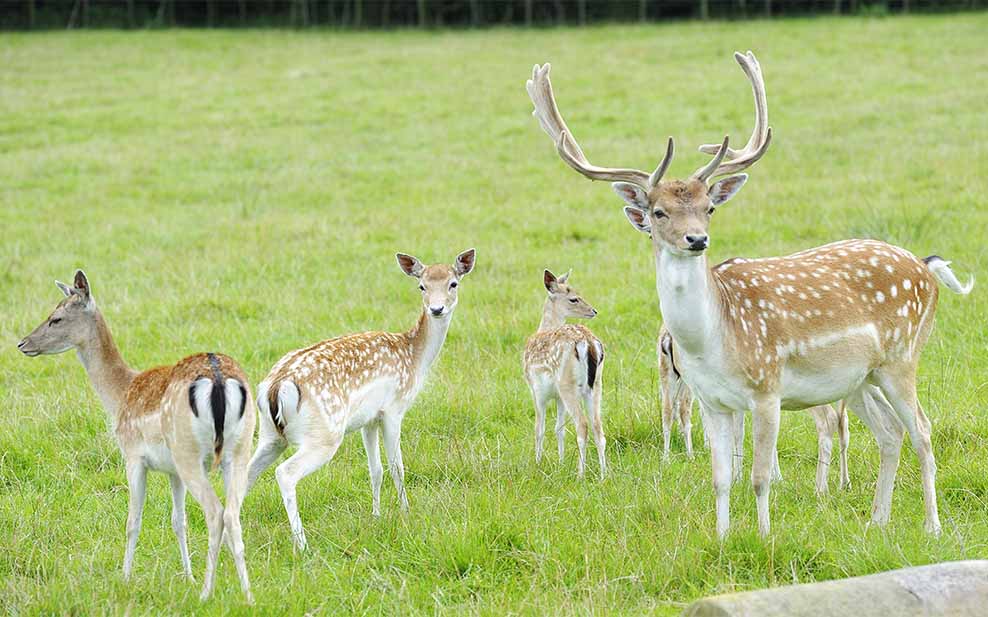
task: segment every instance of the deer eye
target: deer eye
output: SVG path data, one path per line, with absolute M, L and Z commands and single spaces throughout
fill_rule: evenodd
M 668 216 L 665 212 L 660 209 L 654 209 L 653 214 L 657 219 L 666 218 Z
M 455 288 L 458 286 L 458 282 L 454 281 L 450 283 L 450 289 Z
M 707 211 L 708 216 L 712 216 L 715 210 L 715 208 L 714 207 L 710 207 Z
M 578 302 L 578 299 L 576 298 L 570 298 L 569 301 L 570 303 L 574 304 Z
M 49 325 L 50 326 L 54 325 L 61 322 L 62 320 L 62 318 L 54 318 L 50 320 Z

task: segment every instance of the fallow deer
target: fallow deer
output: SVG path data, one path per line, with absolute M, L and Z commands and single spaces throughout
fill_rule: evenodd
M 692 407 L 694 398 L 689 386 L 684 382 L 675 358 L 672 337 L 663 325 L 656 345 L 658 349 L 664 447 L 663 458 L 669 458 L 672 425 L 677 422 L 683 434 L 688 458 L 693 459 L 691 428 Z M 839 433 L 839 489 L 850 488 L 848 464 L 849 431 L 846 405 L 842 400 L 838 409 L 831 404 L 814 406 L 806 410 L 813 418 L 818 434 L 818 453 L 816 479 L 816 493 L 822 496 L 828 492 L 827 478 L 831 461 L 834 435 Z M 738 415 L 741 420 L 740 428 L 735 424 L 735 453 L 742 451 L 736 441 L 739 435 L 743 443 L 743 415 Z M 777 451 L 773 463 L 773 480 L 782 480 Z M 703 441 L 706 445 L 706 433 Z
M 755 101 L 755 128 L 745 148 L 731 150 L 727 136 L 721 144 L 700 146 L 714 158 L 685 180 L 662 180 L 673 156 L 673 139 L 669 138 L 665 155 L 654 172 L 597 167 L 589 162 L 558 112 L 549 79 L 549 65 L 535 67 L 527 88 L 538 119 L 566 163 L 591 180 L 609 180 L 626 203 L 625 213 L 635 228 L 650 235 L 661 311 L 686 381 L 700 401 L 704 425 L 710 439 L 718 534 L 723 537 L 729 529 L 729 495 L 732 482 L 733 414 L 752 410 L 754 439 L 753 481 L 760 534 L 770 532 L 769 489 L 781 408 L 800 409 L 843 399 L 868 427 L 880 445 L 880 464 L 871 520 L 877 524 L 887 523 L 904 427 L 919 458 L 924 493 L 926 530 L 935 534 L 941 530 L 936 500 L 934 459 L 930 437 L 930 423 L 916 397 L 916 372 L 921 351 L 930 334 L 938 296 L 937 279 L 959 295 L 969 293 L 974 281 L 962 285 L 944 259 L 934 255 L 921 260 L 904 249 L 876 240 L 845 240 L 782 257 L 730 260 L 713 269 L 707 266 L 708 228 L 715 209 L 736 194 L 748 178 L 742 171 L 763 157 L 771 141 L 764 84 L 759 64 L 752 53 L 734 55 L 752 84 Z M 728 176 L 709 186 L 711 177 Z
M 535 434 L 535 455 L 537 463 L 541 461 L 547 405 L 555 399 L 557 406 L 557 419 L 555 428 L 560 462 L 564 457 L 565 423 L 567 414 L 571 417 L 576 430 L 579 453 L 578 476 L 584 477 L 588 426 L 588 418 L 597 450 L 601 479 L 606 475 L 605 439 L 601 417 L 602 367 L 605 349 L 599 339 L 585 326 L 565 323 L 566 317 L 593 318 L 598 312 L 567 283 L 570 273 L 558 277 L 545 269 L 543 281 L 548 294 L 543 307 L 542 317 L 537 331 L 527 340 L 523 357 L 523 371 L 531 391 L 536 409 Z M 585 413 L 581 413 L 581 404 Z
M 65 296 L 46 320 L 17 345 L 25 355 L 58 354 L 74 348 L 109 416 L 115 437 L 124 459 L 130 498 L 126 532 L 127 542 L 123 566 L 124 579 L 129 579 L 141 525 L 148 470 L 163 472 L 170 477 L 172 500 L 171 524 L 177 537 L 184 574 L 193 580 L 186 536 L 185 498 L 187 489 L 202 506 L 209 533 L 207 562 L 201 599 L 211 594 L 222 537 L 226 534 L 246 601 L 253 602 L 245 562 L 240 513 L 247 480 L 247 468 L 256 414 L 245 373 L 233 359 L 219 353 L 203 353 L 190 356 L 175 364 L 139 372 L 129 367 L 122 358 L 94 298 L 86 275 L 80 270 L 75 273 L 73 287 L 55 281 Z M 227 503 L 223 506 L 212 487 L 207 474 L 210 466 L 221 468 Z
M 299 551 L 306 549 L 306 538 L 297 507 L 296 487 L 300 480 L 331 461 L 346 434 L 360 429 L 366 450 L 372 490 L 372 512 L 377 517 L 380 513 L 380 491 L 383 475 L 379 446 L 379 432 L 383 434 L 385 452 L 403 512 L 408 509 L 400 440 L 403 417 L 416 398 L 443 345 L 457 304 L 459 281 L 474 269 L 475 251 L 471 249 L 458 255 L 453 265 L 439 264 L 426 266 L 413 256 L 397 253 L 398 265 L 406 274 L 418 280 L 422 298 L 422 312 L 415 326 L 403 333 L 367 332 L 330 339 L 282 356 L 258 387 L 258 405 L 261 415 L 259 443 L 249 466 L 248 490 L 290 443 L 299 449 L 276 468 L 276 477 L 290 524 L 294 544 Z

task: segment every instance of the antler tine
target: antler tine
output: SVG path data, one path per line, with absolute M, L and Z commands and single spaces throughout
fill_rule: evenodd
M 632 169 L 598 167 L 589 162 L 578 143 L 572 135 L 558 110 L 549 78 L 550 64 L 534 65 L 532 78 L 526 82 L 526 88 L 534 106 L 533 114 L 538 120 L 542 128 L 554 141 L 558 154 L 572 168 L 591 180 L 623 181 L 634 184 L 646 190 L 652 188 L 651 178 L 657 174 L 659 178 L 668 166 L 670 158 L 668 149 L 666 158 L 651 176 L 643 171 Z
M 709 178 L 718 171 L 718 168 L 725 157 L 729 149 L 729 136 L 725 136 L 714 157 L 708 164 L 698 169 L 693 173 L 692 177 L 705 182 Z
M 739 150 L 728 149 L 724 156 L 728 162 L 722 164 L 709 175 L 722 175 L 736 172 L 745 169 L 756 162 L 764 155 L 771 141 L 771 129 L 768 125 L 767 99 L 760 65 L 752 52 L 748 51 L 746 55 L 735 51 L 735 58 L 750 81 L 755 101 L 755 125 L 752 133 L 745 147 Z M 721 146 L 715 144 L 707 144 L 700 147 L 700 151 L 709 154 L 715 154 Z
M 657 167 L 649 177 L 649 188 L 656 186 L 664 175 L 668 168 L 672 160 L 674 153 L 674 141 L 671 135 L 668 139 L 666 152 L 662 160 Z

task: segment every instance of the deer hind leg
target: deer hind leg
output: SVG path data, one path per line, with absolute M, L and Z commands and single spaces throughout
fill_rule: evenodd
M 849 489 L 851 485 L 849 475 L 848 461 L 849 449 L 849 429 L 848 416 L 846 406 L 846 401 L 841 401 L 838 414 L 838 424 L 840 451 L 840 478 L 839 489 Z
M 853 410 L 872 433 L 879 447 L 880 460 L 871 520 L 873 524 L 884 525 L 889 521 L 891 509 L 892 494 L 902 443 L 903 429 L 891 406 L 877 387 L 865 384 L 846 398 L 848 406 Z
M 692 460 L 694 457 L 692 438 L 692 413 L 693 397 L 689 387 L 680 381 L 679 386 L 679 392 L 677 397 L 679 422 L 684 438 L 687 457 Z
M 605 452 L 606 446 L 606 440 L 603 429 L 602 422 L 601 404 L 602 388 L 599 380 L 601 375 L 598 372 L 598 379 L 593 389 L 585 393 L 584 398 L 585 408 L 589 416 L 590 426 L 598 456 L 600 475 L 601 479 L 605 478 L 607 469 Z
M 286 439 L 279 433 L 269 418 L 262 417 L 260 421 L 259 438 L 258 446 L 249 462 L 248 469 L 246 491 L 251 489 L 259 476 L 284 452 L 288 444 Z
M 187 535 L 186 512 L 185 508 L 186 488 L 180 477 L 176 475 L 169 474 L 172 497 L 172 508 L 171 519 L 172 527 L 177 539 L 184 573 L 187 579 L 191 582 L 195 581 L 192 571 L 187 542 Z
M 753 458 L 751 479 L 756 498 L 759 532 L 764 538 L 770 531 L 769 495 L 772 478 L 773 465 L 777 465 L 776 450 L 779 427 L 780 407 L 778 399 L 758 401 L 752 415 L 753 449 Z
M 561 398 L 557 392 L 556 401 L 556 405 L 557 415 L 555 427 L 555 431 L 557 439 L 557 443 L 558 455 L 560 463 L 564 461 L 565 443 L 565 423 L 567 410 Z
M 224 531 L 223 508 L 209 481 L 199 455 L 190 447 L 188 452 L 176 453 L 175 464 L 180 477 L 190 493 L 203 509 L 208 530 L 208 551 L 203 588 L 199 599 L 207 599 L 212 591 L 216 567 L 218 560 L 222 537 Z
M 819 498 L 828 493 L 828 473 L 832 456 L 833 436 L 838 427 L 837 413 L 831 405 L 820 405 L 811 408 L 809 411 L 814 420 L 816 426 L 818 439 L 818 448 L 816 474 L 816 493 Z
M 380 491 L 383 479 L 383 468 L 380 456 L 379 436 L 380 428 L 378 422 L 372 422 L 361 428 L 363 441 L 367 456 L 368 466 L 372 492 L 372 515 L 376 517 L 380 515 Z
M 146 495 L 146 479 L 147 469 L 141 461 L 128 462 L 126 472 L 129 491 L 129 507 L 126 531 L 126 547 L 123 566 L 123 573 L 125 580 L 130 578 L 136 547 L 141 527 L 143 509 Z
M 669 382 L 673 381 L 673 377 L 663 370 L 662 363 L 660 360 L 661 417 L 663 440 L 663 449 L 662 460 L 668 460 L 670 455 L 670 450 L 672 427 L 674 420 L 675 401 L 672 393 L 676 390 L 676 385 Z
M 895 411 L 898 418 L 909 434 L 911 443 L 919 461 L 924 495 L 925 513 L 925 530 L 931 534 L 939 535 L 941 528 L 938 511 L 935 483 L 936 465 L 931 442 L 931 425 L 918 400 L 915 383 L 915 368 L 911 366 L 901 366 L 892 370 L 884 367 L 875 370 L 875 377 L 882 392 Z
M 389 470 L 399 498 L 400 507 L 403 512 L 408 512 L 409 504 L 404 482 L 404 468 L 400 442 L 402 416 L 398 414 L 391 415 L 385 414 L 383 422 L 383 432 L 385 452 L 389 463 Z
M 297 550 L 304 551 L 307 546 L 305 532 L 298 511 L 296 488 L 300 481 L 329 462 L 338 450 L 343 438 L 343 430 L 332 432 L 325 428 L 310 432 L 305 441 L 295 453 L 276 468 L 276 477 L 288 517 L 294 545 Z
M 224 533 L 229 548 L 233 556 L 241 587 L 248 603 L 253 603 L 245 560 L 245 553 L 240 516 L 243 501 L 247 488 L 247 469 L 249 454 L 250 440 L 248 436 L 238 443 L 231 460 L 224 461 L 222 468 L 226 502 L 223 513 Z
M 581 407 L 580 398 L 576 391 L 576 386 L 568 384 L 561 384 L 560 389 L 561 406 L 564 407 L 572 419 L 576 430 L 579 454 L 578 469 L 578 477 L 584 477 L 587 439 L 588 435 L 588 422 L 585 414 L 581 412 Z
M 744 412 L 734 412 L 732 418 L 732 433 L 733 437 L 732 456 L 732 482 L 737 483 L 740 479 L 742 474 L 744 445 L 745 423 L 745 416 Z

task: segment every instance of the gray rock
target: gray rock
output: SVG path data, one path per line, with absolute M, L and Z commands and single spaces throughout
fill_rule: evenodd
M 758 591 L 722 595 L 701 599 L 688 606 L 682 615 L 686 617 L 827 617 L 847 615 L 857 617 L 883 617 L 988 616 L 988 560 L 971 560 L 922 566 L 833 581 L 786 586 Z

